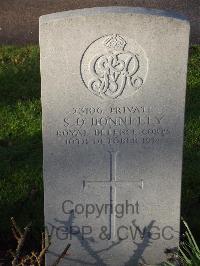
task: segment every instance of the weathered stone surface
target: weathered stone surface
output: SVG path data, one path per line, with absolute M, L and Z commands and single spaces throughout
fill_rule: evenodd
M 51 14 L 40 18 L 40 37 L 42 92 L 45 210 L 45 224 L 52 235 L 52 244 L 47 257 L 47 266 L 51 264 L 68 243 L 72 244 L 69 256 L 63 259 L 61 265 L 136 265 L 140 262 L 151 264 L 159 263 L 166 258 L 164 252 L 166 248 L 175 248 L 178 244 L 179 234 L 182 151 L 187 57 L 188 50 L 189 24 L 185 19 L 162 11 L 142 9 L 109 7 L 88 9 Z

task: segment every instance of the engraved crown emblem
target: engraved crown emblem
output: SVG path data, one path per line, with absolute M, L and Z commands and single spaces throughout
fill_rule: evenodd
M 126 42 L 120 35 L 116 34 L 113 35 L 105 40 L 104 43 L 105 46 L 109 49 L 116 50 L 116 51 L 120 50 L 124 50 L 125 47 L 127 43 Z

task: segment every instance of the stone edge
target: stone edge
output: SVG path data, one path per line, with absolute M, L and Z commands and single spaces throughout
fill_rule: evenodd
M 156 9 L 152 9 L 139 7 L 121 6 L 109 6 L 107 7 L 97 7 L 78 9 L 66 11 L 58 12 L 41 16 L 40 15 L 39 22 L 40 24 L 49 22 L 50 21 L 55 20 L 62 19 L 66 17 L 81 16 L 87 16 L 102 15 L 107 13 L 111 13 L 115 14 L 119 13 L 124 14 L 122 13 L 129 14 L 143 14 L 155 16 L 166 17 L 178 20 L 189 24 L 188 18 L 183 15 L 180 14 L 173 11 L 168 11 Z

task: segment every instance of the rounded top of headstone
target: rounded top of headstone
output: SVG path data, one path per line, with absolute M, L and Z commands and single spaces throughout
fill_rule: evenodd
M 168 17 L 174 19 L 180 20 L 184 22 L 189 22 L 185 16 L 181 14 L 177 13 L 173 11 L 168 11 L 156 9 L 152 9 L 139 7 L 123 6 L 110 6 L 106 7 L 97 7 L 78 9 L 60 12 L 44 15 L 40 17 L 40 23 L 47 22 L 53 20 L 62 19 L 69 16 L 88 16 L 99 15 L 109 13 L 116 13 L 135 14 L 140 14 L 156 16 Z

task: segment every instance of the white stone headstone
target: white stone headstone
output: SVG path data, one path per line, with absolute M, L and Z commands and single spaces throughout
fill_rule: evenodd
M 40 38 L 43 126 L 44 180 L 44 202 L 45 222 L 48 232 L 52 235 L 51 246 L 47 255 L 47 266 L 51 264 L 69 243 L 71 243 L 70 254 L 62 259 L 61 265 L 138 265 L 139 262 L 154 265 L 166 259 L 165 249 L 177 247 L 179 240 L 180 206 L 183 139 L 185 94 L 189 30 L 189 24 L 184 18 L 162 11 L 125 7 L 105 7 L 70 11 L 42 16 L 40 20 Z

